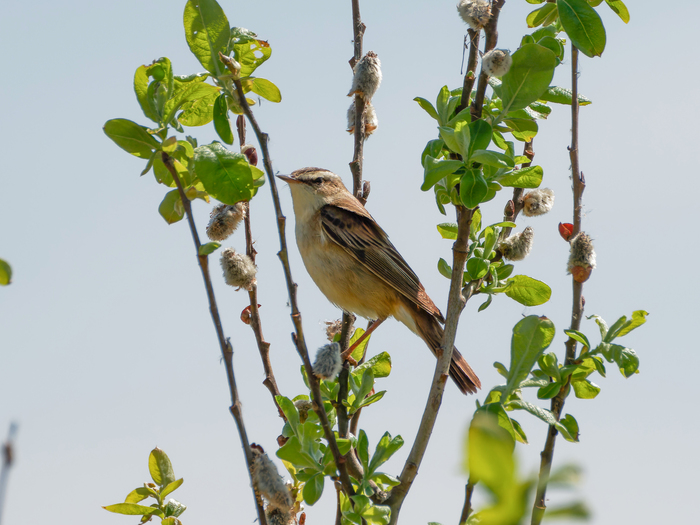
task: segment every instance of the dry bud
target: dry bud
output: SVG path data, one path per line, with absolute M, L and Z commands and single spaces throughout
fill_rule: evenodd
M 361 96 L 368 102 L 376 92 L 382 80 L 381 65 L 380 61 L 374 52 L 370 51 L 353 67 L 354 74 L 351 88 L 347 96 L 355 94 Z
M 313 374 L 322 379 L 329 380 L 335 379 L 342 367 L 342 362 L 340 352 L 340 345 L 337 343 L 330 343 L 323 346 L 318 349 L 313 367 Z
M 226 248 L 223 252 L 220 260 L 226 284 L 240 288 L 244 288 L 250 292 L 257 283 L 256 278 L 257 268 L 248 255 L 238 253 L 232 248 Z
M 477 31 L 484 27 L 491 17 L 491 6 L 489 0 L 461 0 L 457 6 L 459 14 L 466 24 L 472 29 Z
M 268 502 L 268 508 L 274 508 L 289 512 L 294 502 L 293 502 L 290 491 L 279 474 L 275 465 L 263 451 L 258 447 L 255 448 L 251 447 L 253 455 L 252 474 L 253 484 L 256 492 L 265 498 Z
M 375 109 L 374 108 L 370 101 L 366 101 L 363 113 L 364 114 L 365 130 L 365 139 L 377 129 L 378 125 L 378 121 Z M 355 130 L 356 110 L 355 102 L 354 98 L 347 112 L 348 132 L 353 134 Z
M 327 325 L 326 329 L 327 339 L 332 342 L 333 342 L 335 336 L 341 333 L 342 327 L 342 319 L 338 319 L 334 321 L 326 321 L 325 324 Z
M 488 75 L 492 77 L 501 77 L 508 72 L 512 64 L 512 59 L 509 51 L 500 49 L 493 49 L 482 56 L 482 69 Z
M 529 253 L 532 247 L 534 236 L 534 230 L 530 226 L 521 232 L 511 236 L 499 244 L 499 249 L 503 256 L 505 258 L 512 261 L 519 261 L 524 259 Z
M 247 157 L 249 164 L 257 167 L 258 159 L 257 151 L 255 147 L 249 144 L 245 144 L 241 146 L 241 153 Z
M 528 193 L 523 196 L 523 214 L 529 217 L 542 215 L 547 213 L 552 209 L 554 202 L 554 191 L 548 188 L 541 189 L 536 189 Z
M 591 270 L 596 267 L 596 256 L 591 238 L 584 232 L 580 232 L 570 240 L 570 254 L 567 266 L 567 272 L 572 274 L 577 282 L 584 282 L 589 278 Z
M 268 525 L 293 525 L 294 523 L 293 515 L 291 509 L 282 509 L 274 507 L 268 506 L 265 510 L 265 515 Z
M 246 210 L 243 202 L 239 202 L 232 206 L 224 204 L 220 204 L 214 207 L 210 215 L 210 220 L 207 226 L 206 231 L 207 236 L 213 241 L 222 241 L 229 237 L 237 228 L 240 224 L 241 220 L 245 218 Z

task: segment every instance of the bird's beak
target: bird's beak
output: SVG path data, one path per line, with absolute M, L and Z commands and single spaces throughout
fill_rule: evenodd
M 277 175 L 278 178 L 285 181 L 286 182 L 291 184 L 292 183 L 298 183 L 302 182 L 298 180 L 286 175 Z

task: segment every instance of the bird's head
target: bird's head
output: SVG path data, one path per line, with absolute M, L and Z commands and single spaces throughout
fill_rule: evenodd
M 338 175 L 324 169 L 310 167 L 294 171 L 291 175 L 278 175 L 277 177 L 289 183 L 296 215 L 300 216 L 300 212 L 313 213 L 324 205 L 331 204 L 340 199 L 346 198 L 351 195 Z

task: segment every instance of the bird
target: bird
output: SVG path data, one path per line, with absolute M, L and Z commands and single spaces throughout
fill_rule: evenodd
M 380 322 L 392 316 L 419 336 L 436 356 L 442 343 L 444 316 L 426 292 L 418 277 L 390 241 L 388 236 L 362 204 L 345 186 L 339 176 L 322 168 L 308 167 L 293 172 L 289 175 L 276 175 L 290 186 L 296 223 L 295 232 L 297 244 L 304 264 L 311 278 L 329 301 L 346 312 Z M 454 348 L 449 374 L 463 394 L 474 393 L 481 387 L 480 380 L 462 355 Z

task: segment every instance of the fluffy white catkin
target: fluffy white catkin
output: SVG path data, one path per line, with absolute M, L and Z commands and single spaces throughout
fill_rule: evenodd
M 253 454 L 252 477 L 255 490 L 267 500 L 270 507 L 288 511 L 292 507 L 293 503 L 290 491 L 279 474 L 275 465 L 269 458 L 267 454 L 257 449 L 253 448 Z
M 232 206 L 224 204 L 220 204 L 214 207 L 210 215 L 210 220 L 207 226 L 206 231 L 207 236 L 213 241 L 222 241 L 229 237 L 234 232 L 245 217 L 245 207 L 243 203 L 239 202 Z
M 382 79 L 381 66 L 380 60 L 374 52 L 370 51 L 361 59 L 357 62 L 354 68 L 354 74 L 351 88 L 348 94 L 349 97 L 356 93 L 361 96 L 367 101 L 371 99 L 378 89 Z
M 257 284 L 256 278 L 257 268 L 251 259 L 247 255 L 238 253 L 232 248 L 227 248 L 222 253 L 220 261 L 225 281 L 228 285 L 245 289 L 249 291 Z
M 363 113 L 364 113 L 365 125 L 365 138 L 372 134 L 378 127 L 378 120 L 374 106 L 372 105 L 370 101 L 366 101 Z M 347 112 L 347 118 L 348 126 L 347 131 L 350 133 L 355 133 L 356 107 L 354 98 Z
M 484 54 L 482 58 L 482 68 L 485 73 L 492 77 L 501 77 L 508 72 L 512 64 L 512 58 L 508 50 L 494 49 Z
M 553 190 L 546 188 L 532 190 L 523 196 L 523 214 L 529 217 L 538 216 L 548 213 L 552 209 L 555 197 Z
M 534 230 L 530 226 L 521 232 L 511 236 L 499 244 L 499 249 L 503 256 L 505 258 L 512 261 L 519 261 L 524 259 L 529 253 L 532 247 L 534 236 Z
M 342 367 L 342 362 L 340 352 L 340 345 L 334 342 L 323 346 L 318 349 L 313 367 L 313 374 L 322 379 L 329 380 L 335 379 Z
M 459 14 L 465 23 L 472 29 L 477 31 L 484 27 L 491 17 L 491 6 L 489 0 L 461 0 L 457 6 Z
M 580 232 L 570 240 L 570 254 L 567 266 L 567 272 L 572 274 L 572 269 L 577 266 L 586 269 L 590 268 L 592 269 L 596 267 L 596 256 L 592 240 L 585 232 Z

